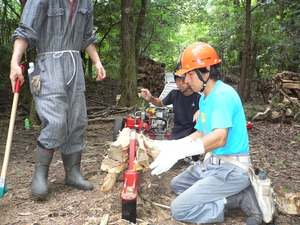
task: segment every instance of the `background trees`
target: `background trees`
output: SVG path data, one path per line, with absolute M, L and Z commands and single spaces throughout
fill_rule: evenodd
M 248 99 L 250 91 L 250 83 L 257 82 L 262 86 L 273 75 L 284 70 L 299 72 L 299 63 L 300 7 L 300 3 L 296 0 L 288 0 L 284 1 L 272 0 L 186 0 L 95 0 L 95 25 L 99 39 L 97 46 L 100 56 L 107 71 L 107 76 L 122 79 L 124 87 L 122 93 L 124 105 L 132 105 L 136 94 L 136 71 L 132 69 L 124 70 L 130 65 L 136 67 L 140 56 L 147 56 L 157 61 L 165 63 L 167 71 L 173 72 L 180 50 L 193 42 L 202 41 L 211 44 L 217 51 L 223 63 L 221 67 L 223 74 L 234 77 L 240 83 L 239 92 L 244 102 Z M 0 90 L 11 84 L 8 79 L 10 58 L 12 47 L 10 43 L 10 36 L 17 26 L 20 19 L 22 8 L 26 0 L 19 1 L 13 0 L 0 0 L 0 27 L 1 31 L 0 38 Z M 131 4 L 132 9 L 131 19 L 127 20 L 122 13 L 123 4 Z M 88 57 L 83 54 L 87 65 L 87 80 L 93 77 L 92 65 Z M 124 31 L 130 35 L 130 45 L 125 42 Z M 32 57 L 28 53 L 23 60 L 32 62 Z M 124 28 L 124 20 L 131 21 L 130 27 Z M 130 57 L 126 56 L 130 51 Z

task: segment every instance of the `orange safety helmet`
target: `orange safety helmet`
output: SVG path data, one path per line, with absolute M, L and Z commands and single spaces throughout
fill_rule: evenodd
M 175 75 L 181 75 L 186 73 L 192 70 L 209 66 L 215 65 L 221 62 L 221 60 L 219 59 L 217 54 L 213 47 L 206 43 L 201 42 L 197 42 L 197 43 L 192 44 L 185 49 L 182 53 L 180 60 L 181 68 L 175 72 Z

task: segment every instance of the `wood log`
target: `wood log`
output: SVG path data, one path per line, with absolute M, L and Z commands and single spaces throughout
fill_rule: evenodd
M 159 96 L 162 91 L 164 87 L 165 64 L 156 62 L 150 58 L 144 57 L 139 58 L 138 74 L 144 74 L 142 75 L 143 79 L 138 79 L 138 86 L 141 86 L 150 90 L 153 96 Z
M 160 152 L 160 151 L 155 145 L 153 141 L 153 139 L 152 141 L 149 137 L 143 136 L 142 137 L 144 140 L 144 144 L 147 150 L 147 153 L 153 158 L 151 159 L 156 159 Z
M 100 225 L 107 225 L 108 224 L 109 214 L 104 214 L 104 216 L 102 217 Z
M 270 98 L 269 104 L 272 112 L 272 116 L 271 121 L 276 123 L 277 121 L 290 123 L 290 122 L 297 121 L 298 116 L 296 116 L 299 111 L 300 105 L 300 75 L 289 71 L 284 71 L 272 77 L 272 89 L 269 96 Z M 268 115 L 264 119 L 269 119 Z M 280 106 L 280 110 L 276 109 Z M 262 116 L 261 112 L 259 116 Z
M 113 117 L 108 118 L 100 117 L 98 118 L 88 119 L 88 123 L 99 121 L 103 121 L 110 122 L 115 120 L 117 118 Z
M 300 83 L 282 83 L 282 88 L 287 89 L 300 89 Z
M 128 165 L 128 155 L 130 140 L 130 134 L 131 130 L 128 128 L 124 128 L 120 133 L 116 141 L 111 144 L 108 150 L 108 154 L 106 155 L 102 161 L 100 169 L 109 173 L 105 176 L 104 182 L 101 188 L 101 191 L 109 191 L 115 184 L 118 176 Z M 159 151 L 155 145 L 153 140 L 146 137 L 141 133 L 136 134 L 136 153 L 134 165 L 134 170 L 139 171 L 148 171 L 150 163 L 159 155 Z
M 104 183 L 102 185 L 100 190 L 103 192 L 106 192 L 112 189 L 115 184 L 118 177 L 120 173 L 108 173 L 106 177 L 104 179 Z
M 108 156 L 109 158 L 117 161 L 122 162 L 126 161 L 128 158 L 128 146 L 124 147 L 123 147 L 119 145 L 119 146 L 110 145 L 109 151 L 108 152 Z
M 137 170 L 141 170 L 146 171 L 144 170 L 149 170 L 149 157 L 148 157 L 146 148 L 144 144 L 144 139 L 142 138 L 142 134 L 137 134 L 136 137 L 138 148 L 137 146 L 136 157 Z
M 127 166 L 128 163 L 126 162 L 122 162 L 111 159 L 106 156 L 103 160 L 101 164 L 101 165 L 100 169 L 109 173 L 119 173 L 123 171 Z
M 300 215 L 300 192 L 296 193 L 292 193 L 284 192 L 283 190 L 279 189 L 280 190 L 275 190 L 276 196 L 276 202 L 278 206 L 278 211 L 284 214 L 293 215 Z
M 270 120 L 272 115 L 272 112 L 270 108 L 267 108 L 264 112 L 260 112 L 258 113 L 254 116 L 253 117 L 252 119 L 255 120 Z
M 130 142 L 130 128 L 124 128 L 120 133 L 118 136 L 117 140 L 111 144 L 109 149 L 108 152 L 108 158 L 122 162 L 126 161 L 128 158 L 128 150 Z
M 140 73 L 138 74 L 137 75 L 137 80 L 145 79 L 147 76 L 146 74 Z

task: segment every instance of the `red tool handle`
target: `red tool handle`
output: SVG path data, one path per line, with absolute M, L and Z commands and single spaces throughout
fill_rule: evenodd
M 20 93 L 20 90 L 21 82 L 19 78 L 17 78 L 16 85 L 15 86 L 14 93 Z M 20 65 L 21 71 L 22 69 L 22 74 L 24 74 L 25 67 L 22 65 Z

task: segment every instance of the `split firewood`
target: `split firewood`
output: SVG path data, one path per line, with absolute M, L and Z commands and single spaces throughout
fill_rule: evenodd
M 109 173 L 119 173 L 123 171 L 127 166 L 127 162 L 122 162 L 111 159 L 106 156 L 103 160 L 100 169 L 103 171 L 105 171 Z
M 104 183 L 102 185 L 100 190 L 103 192 L 106 192 L 112 189 L 116 182 L 118 177 L 121 174 L 119 173 L 108 173 L 106 177 L 104 179 Z
M 144 136 L 142 136 L 145 147 L 147 149 L 147 153 L 154 159 L 156 159 L 160 152 L 159 148 L 158 150 L 154 143 L 150 138 L 143 135 Z
M 102 218 L 100 225 L 107 225 L 108 224 L 109 214 L 104 214 L 104 216 Z
M 143 142 L 142 134 L 137 134 L 136 137 L 137 144 L 138 146 L 136 150 L 136 160 L 135 164 L 137 165 L 137 170 L 142 170 L 144 171 L 149 170 L 149 157 L 148 157 L 146 148 Z
M 131 130 L 128 128 L 124 128 L 120 133 L 116 141 L 111 144 L 108 150 L 108 153 L 102 161 L 100 169 L 108 173 L 101 188 L 101 191 L 109 191 L 115 185 L 117 178 L 121 172 L 125 170 L 128 166 L 130 139 L 130 134 Z M 153 140 L 148 137 L 146 137 L 141 133 L 137 133 L 136 138 L 136 149 L 134 165 L 134 171 L 142 171 L 144 172 L 150 170 L 149 166 L 152 161 L 158 156 L 160 150 L 154 145 Z
M 124 128 L 120 133 L 116 141 L 114 142 L 110 145 L 110 149 L 108 151 L 108 158 L 122 162 L 126 161 L 128 158 L 128 150 L 127 152 L 130 142 L 130 128 Z

